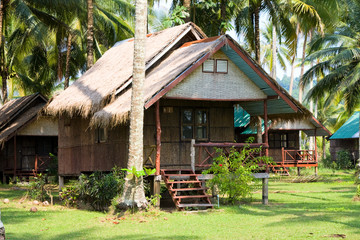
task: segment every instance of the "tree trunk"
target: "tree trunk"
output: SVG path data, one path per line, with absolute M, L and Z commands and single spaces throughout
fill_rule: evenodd
M 94 62 L 93 49 L 94 39 L 93 41 L 94 36 L 93 25 L 93 0 L 87 0 L 87 43 L 87 69 L 89 69 L 93 66 Z
M 292 60 L 291 75 L 290 79 L 289 94 L 292 95 L 294 79 L 295 63 L 295 61 L 297 53 L 297 47 L 298 37 L 300 29 L 300 26 L 298 22 L 296 32 L 296 42 L 295 46 L 294 53 Z
M 184 19 L 185 23 L 190 22 L 191 18 L 190 17 L 191 7 L 190 9 L 191 5 L 191 0 L 184 0 L 183 3 L 183 5 L 186 9 L 186 11 L 189 15 Z
M 301 83 L 304 72 L 304 63 L 303 63 L 305 59 L 306 53 L 307 36 L 307 33 L 305 33 L 304 41 L 303 46 L 302 61 L 300 75 L 300 81 Z M 298 99 L 300 103 L 302 103 L 303 93 L 304 87 L 299 86 L 299 99 Z
M 262 137 L 262 120 L 260 116 L 259 116 L 257 120 L 258 120 L 257 123 L 257 143 L 261 143 L 263 142 Z
M 63 71 L 62 66 L 63 66 L 62 59 L 62 42 L 63 42 L 61 38 L 60 33 L 58 37 L 60 38 L 60 39 L 57 46 L 58 50 L 58 54 L 57 58 L 58 56 L 57 67 L 57 72 L 58 80 L 61 81 L 63 76 L 63 72 L 61 71 Z
M 224 35 L 226 32 L 226 27 L 225 29 L 222 25 L 222 23 L 227 21 L 226 16 L 226 10 L 227 4 L 227 0 L 221 0 L 221 5 L 220 22 L 220 35 Z
M 134 49 L 133 71 L 132 92 L 131 104 L 130 121 L 129 152 L 129 158 L 127 168 L 131 170 L 134 166 L 138 172 L 143 169 L 143 131 L 144 107 L 143 86 L 145 78 L 145 50 L 146 28 L 147 4 L 147 0 L 136 0 L 135 7 L 136 5 L 135 26 Z M 126 177 L 123 194 L 120 200 L 119 208 L 125 209 L 129 207 L 135 207 L 142 208 L 146 207 L 147 203 L 144 192 L 143 180 L 142 176 L 138 178 L 134 177 L 131 180 Z
M 70 63 L 71 49 L 71 45 L 72 37 L 71 33 L 68 34 L 67 45 L 66 60 L 65 73 L 64 90 L 69 87 L 70 68 Z
M 276 80 L 276 67 L 277 59 L 277 55 L 276 38 L 277 40 L 276 32 L 276 28 L 273 24 L 272 29 L 272 64 L 271 73 L 271 77 Z
M 3 32 L 4 32 L 4 25 L 6 12 L 6 8 L 8 1 L 6 0 L 0 0 L 0 58 L 1 56 L 0 62 L 1 66 L 0 67 L 2 82 L 2 87 L 1 92 L 2 98 L 2 102 L 5 103 L 8 101 L 7 82 L 8 75 L 7 70 L 5 58 L 5 44 Z
M 255 30 L 254 28 L 255 34 L 255 58 L 256 62 L 260 64 L 260 33 L 259 18 L 260 18 L 259 14 L 260 10 L 258 6 L 257 8 L 256 6 L 254 14 L 255 20 Z

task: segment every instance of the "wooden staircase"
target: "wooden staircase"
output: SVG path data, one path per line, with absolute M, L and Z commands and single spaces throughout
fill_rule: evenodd
M 210 200 L 211 195 L 207 195 L 206 192 L 207 188 L 203 186 L 204 181 L 200 181 L 197 177 L 201 174 L 195 174 L 195 172 L 191 170 L 187 169 L 162 169 L 161 174 L 164 181 L 171 197 L 175 205 L 178 210 L 193 209 L 202 209 L 213 208 L 213 205 Z
M 275 165 L 271 165 L 272 171 L 275 173 L 277 173 L 284 176 L 290 176 L 290 174 L 287 168 L 286 168 L 281 162 L 279 166 L 279 164 Z

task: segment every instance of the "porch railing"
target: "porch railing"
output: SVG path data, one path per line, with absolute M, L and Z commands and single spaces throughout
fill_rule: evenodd
M 314 150 L 285 150 L 283 147 L 282 149 L 282 164 L 316 164 L 317 162 L 316 151 Z
M 262 148 L 262 151 L 250 152 L 246 159 L 252 159 L 261 156 L 265 156 L 268 148 L 268 144 L 251 143 L 253 144 L 243 143 L 214 143 L 210 142 L 204 143 L 196 143 L 192 139 L 191 150 L 191 154 L 192 162 L 191 164 L 194 171 L 195 168 L 202 168 L 202 169 L 210 167 L 212 163 L 214 158 L 220 155 L 215 149 L 221 149 L 226 155 L 230 154 L 231 148 L 235 148 L 235 150 L 240 151 L 245 147 L 254 148 Z
M 42 156 L 36 155 L 35 158 L 35 165 L 33 171 L 34 175 L 36 176 L 39 172 L 43 172 L 48 170 L 50 162 L 52 161 L 52 158 L 49 156 Z

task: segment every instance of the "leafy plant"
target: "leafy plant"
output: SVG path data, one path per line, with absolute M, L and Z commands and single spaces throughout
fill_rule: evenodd
M 360 185 L 357 185 L 356 196 L 359 197 L 360 197 Z
M 50 196 L 48 192 L 45 187 L 46 181 L 46 175 L 44 174 L 38 174 L 35 178 L 34 176 L 34 181 L 30 183 L 30 187 L 28 191 L 28 196 L 32 199 L 34 199 L 42 201 L 49 200 L 50 198 Z
M 332 171 L 334 175 L 337 168 L 338 170 L 338 166 L 336 162 L 334 161 L 333 161 L 330 166 L 330 167 L 332 170 Z
M 136 178 L 140 178 L 142 176 L 148 176 L 154 174 L 156 171 L 156 169 L 150 169 L 144 168 L 141 170 L 137 170 L 134 165 L 131 169 L 124 168 L 120 170 L 122 170 L 127 172 L 126 178 L 129 180 L 133 179 L 134 177 Z
M 250 148 L 250 145 L 246 145 L 239 153 L 235 148 L 231 148 L 229 154 L 225 153 L 221 148 L 216 150 L 220 155 L 213 160 L 211 167 L 207 170 L 203 171 L 203 174 L 208 174 L 213 173 L 213 178 L 207 182 L 212 187 L 216 186 L 218 188 L 220 195 L 227 196 L 230 203 L 233 203 L 237 200 L 251 196 L 251 192 L 255 186 L 253 183 L 254 180 L 253 173 L 265 169 L 260 165 L 272 163 L 272 159 L 265 156 L 252 157 L 250 156 L 263 150 L 260 148 Z
M 348 169 L 353 167 L 353 164 L 350 152 L 346 150 L 342 150 L 342 151 L 337 152 L 337 160 L 338 168 L 341 169 Z
M 68 207 L 76 207 L 78 204 L 79 196 L 79 192 L 77 184 L 72 186 L 62 188 L 60 194 L 59 192 L 59 197 L 63 204 L 64 205 Z
M 124 176 L 116 167 L 112 172 L 108 174 L 100 172 L 95 172 L 90 175 L 86 175 L 84 174 L 80 175 L 78 188 L 79 194 L 79 199 L 90 205 L 93 209 L 99 211 L 103 211 L 107 209 L 111 204 L 111 200 L 116 196 L 122 192 L 124 183 Z

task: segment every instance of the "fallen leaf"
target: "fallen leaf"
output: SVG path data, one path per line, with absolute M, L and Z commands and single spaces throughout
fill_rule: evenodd
M 46 220 L 46 218 L 42 218 L 42 221 Z
M 119 224 L 119 222 L 117 221 L 113 221 L 113 224 Z
M 168 218 L 166 217 L 164 217 L 164 220 L 168 220 Z

